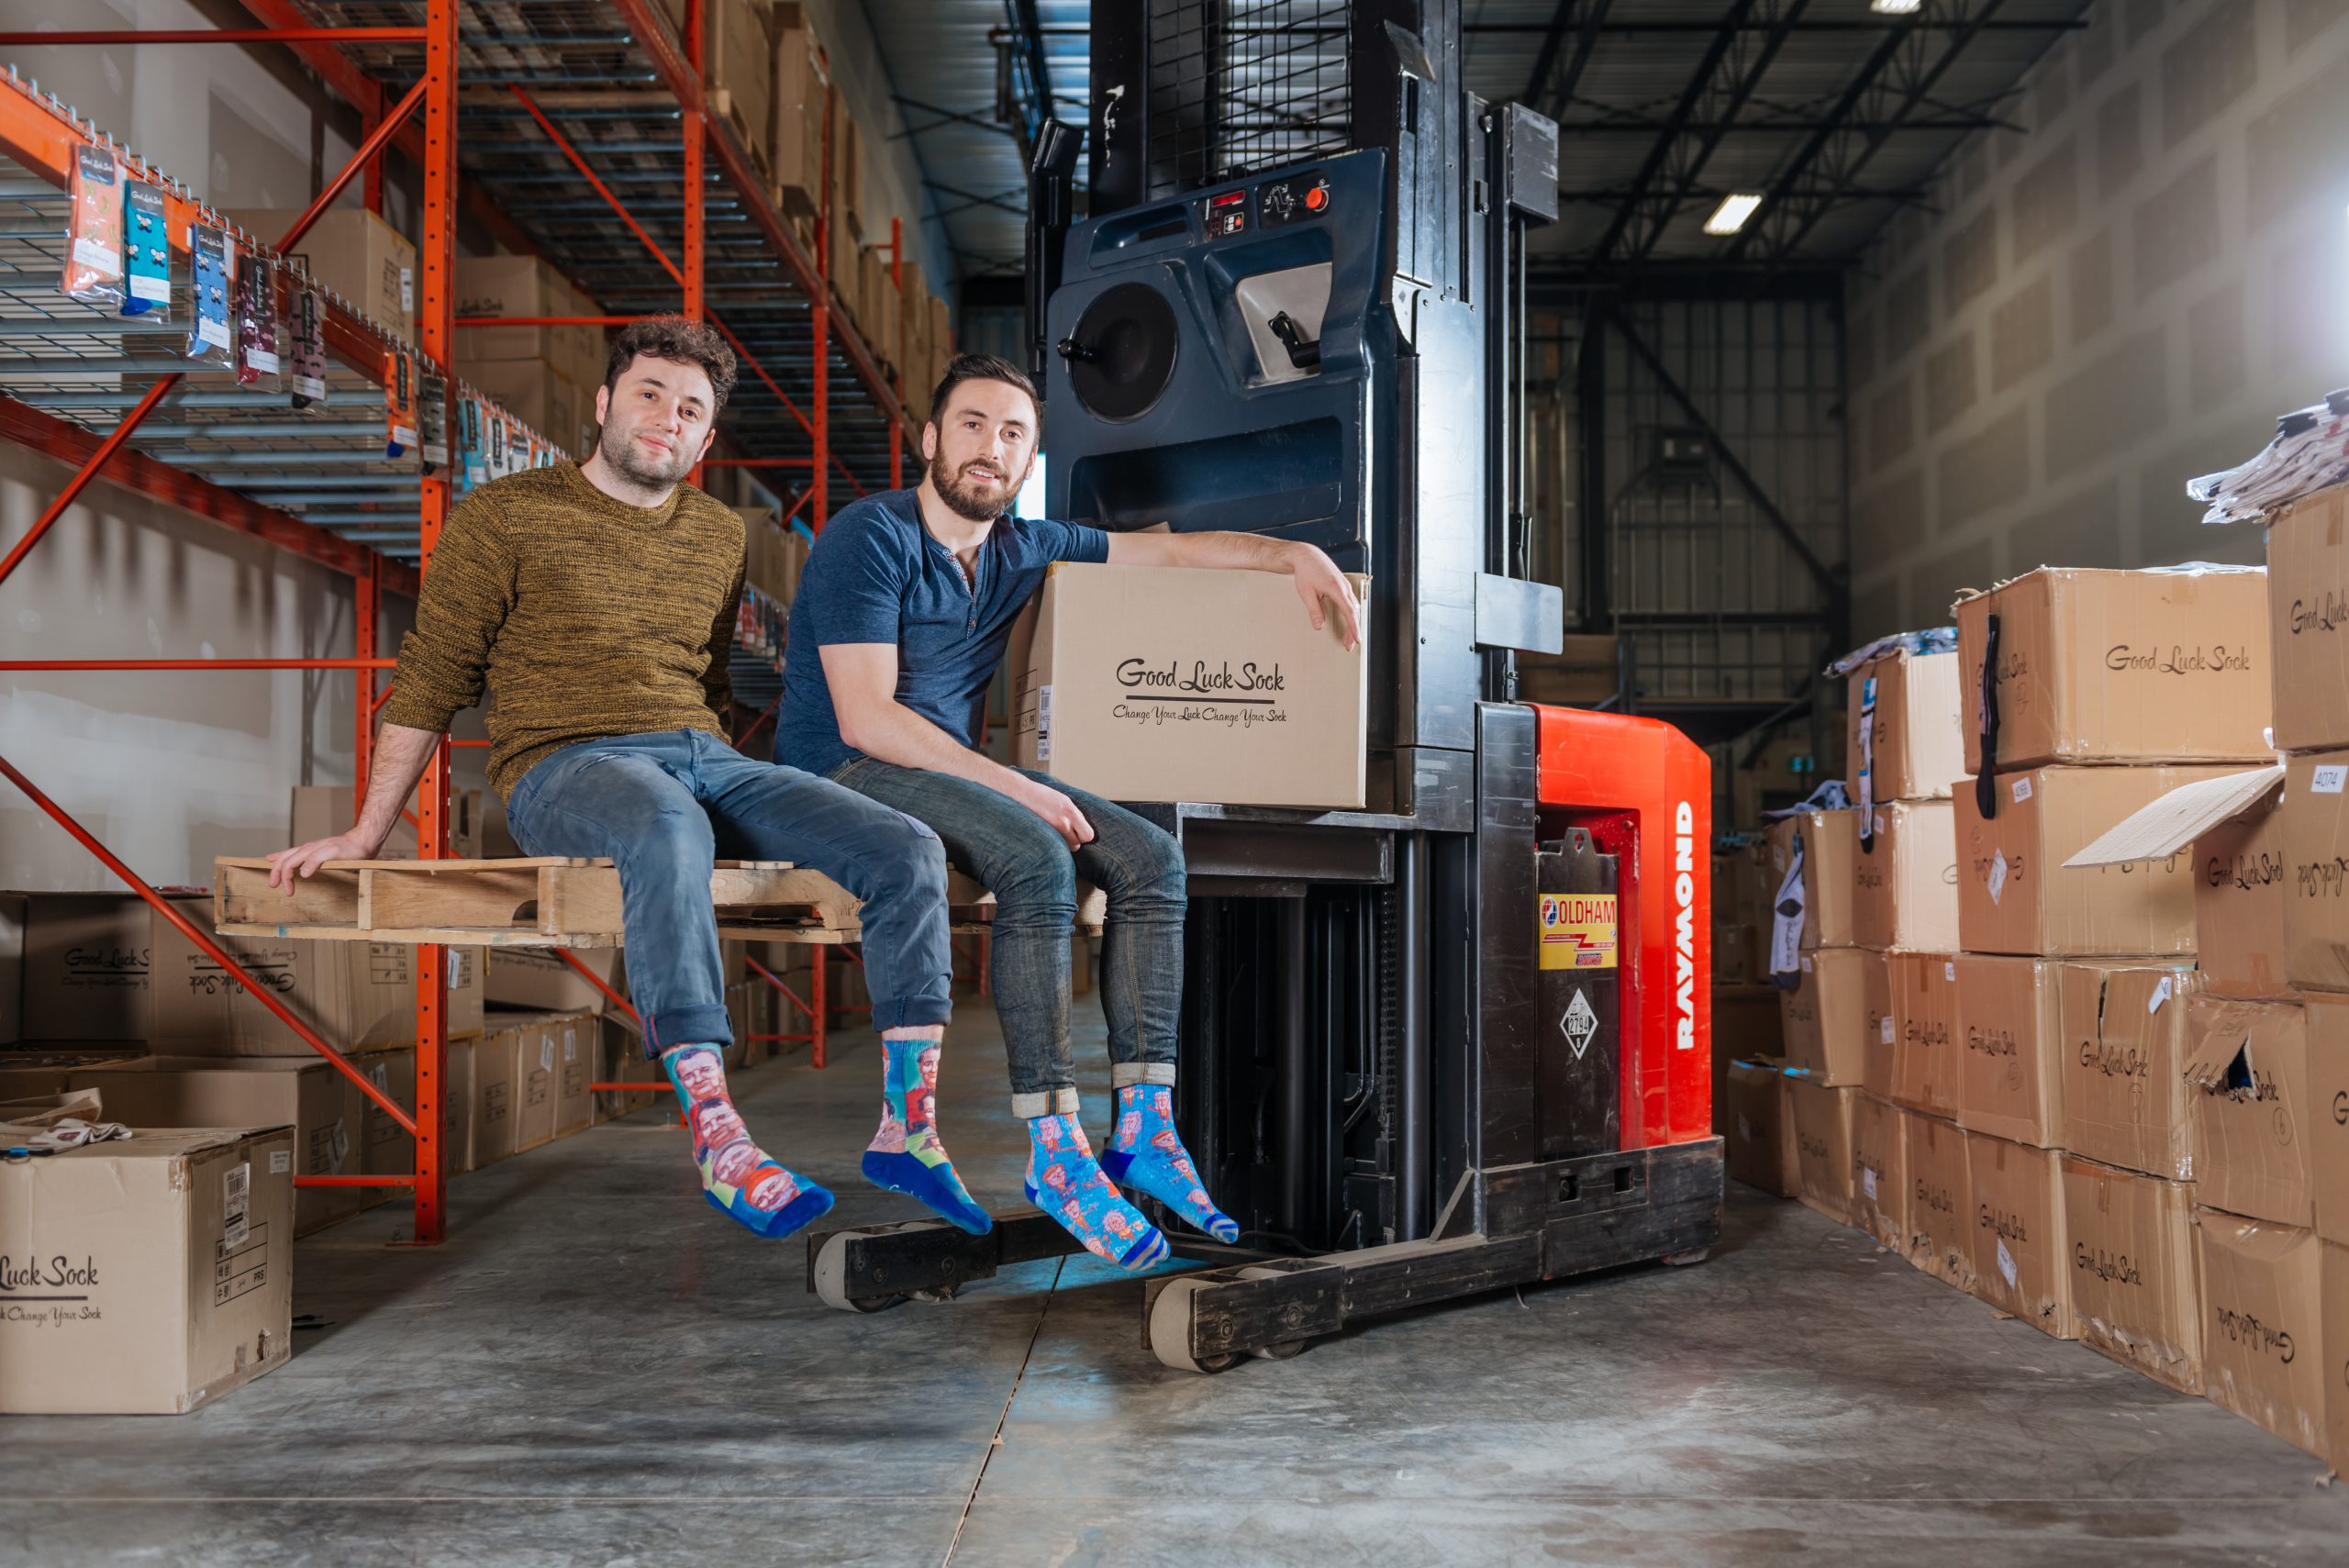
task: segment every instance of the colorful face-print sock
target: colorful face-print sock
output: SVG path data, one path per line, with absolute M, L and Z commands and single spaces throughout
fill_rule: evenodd
M 1170 1250 L 1162 1233 L 1121 1197 L 1094 1158 L 1075 1115 L 1053 1114 L 1030 1119 L 1031 1156 L 1025 1184 L 1028 1200 L 1063 1227 L 1092 1253 L 1130 1272 L 1141 1272 L 1165 1259 Z
M 1235 1244 L 1241 1228 L 1208 1197 L 1194 1163 L 1174 1126 L 1171 1086 L 1144 1084 L 1127 1086 L 1117 1091 L 1119 1116 L 1114 1135 L 1100 1162 L 1112 1181 L 1149 1195 L 1221 1244 Z
M 982 1236 L 993 1229 L 992 1218 L 973 1200 L 940 1142 L 935 1125 L 935 1096 L 941 1043 L 930 1039 L 885 1040 L 885 1084 L 880 1126 L 862 1162 L 864 1175 L 878 1187 L 912 1195 L 959 1228 Z
M 677 1095 L 694 1141 L 694 1155 L 708 1203 L 755 1233 L 771 1239 L 789 1236 L 833 1207 L 834 1195 L 822 1187 L 800 1179 L 753 1144 L 729 1095 L 720 1050 L 708 1044 L 687 1044 L 664 1051 L 660 1062 Z

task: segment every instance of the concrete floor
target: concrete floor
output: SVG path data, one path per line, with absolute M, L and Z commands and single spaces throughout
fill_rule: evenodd
M 2322 1465 L 2243 1421 L 1992 1313 L 1800 1207 L 1734 1188 L 1729 1236 L 1709 1263 L 1531 1289 L 1373 1324 L 1286 1362 L 1249 1362 L 1211 1379 L 1163 1370 L 1139 1344 L 1139 1287 L 1089 1261 L 1022 1266 L 951 1303 L 860 1318 L 827 1311 L 803 1292 L 803 1244 L 759 1242 L 703 1206 L 676 1131 L 644 1113 L 459 1181 L 451 1242 L 430 1253 L 387 1248 L 406 1212 L 384 1207 L 299 1244 L 295 1306 L 326 1326 L 296 1334 L 293 1363 L 191 1418 L 14 1419 L 0 1490 L 0 1564 L 159 1563 L 848 1564 L 1662 1563 L 2341 1563 L 2349 1536 L 2349 1496 L 2319 1488 Z M 841 1195 L 831 1224 L 912 1216 L 912 1201 L 865 1188 L 855 1169 L 877 1102 L 874 1041 L 851 1035 L 821 1074 L 788 1060 L 754 1068 L 737 1085 L 754 1132 Z M 1016 1204 L 1025 1141 L 1009 1114 L 992 1014 L 969 1006 L 950 1043 L 941 1096 L 949 1143 L 982 1200 Z M 1097 1009 L 1078 1051 L 1091 1124 L 1108 1105 Z

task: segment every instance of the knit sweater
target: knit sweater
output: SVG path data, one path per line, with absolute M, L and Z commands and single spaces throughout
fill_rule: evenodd
M 739 515 L 701 491 L 682 484 L 661 507 L 640 508 L 614 500 L 566 462 L 500 478 L 471 493 L 451 510 L 424 578 L 414 628 L 403 641 L 384 717 L 386 723 L 437 732 L 489 690 L 490 782 L 505 799 L 533 764 L 569 745 L 614 736 L 695 728 L 727 736 L 730 698 L 728 662 L 743 577 L 745 535 Z

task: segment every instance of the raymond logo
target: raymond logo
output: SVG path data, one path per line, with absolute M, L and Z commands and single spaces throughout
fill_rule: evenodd
M 1694 894 L 1695 890 L 1693 807 L 1688 801 L 1681 801 L 1675 807 L 1675 875 L 1674 884 L 1675 917 L 1675 963 L 1676 1050 L 1695 1050 Z

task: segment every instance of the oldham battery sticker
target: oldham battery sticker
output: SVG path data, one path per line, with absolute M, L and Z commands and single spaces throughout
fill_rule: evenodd
M 1539 895 L 1538 935 L 1541 969 L 1611 969 L 1618 966 L 1618 896 L 1613 895 L 1545 893 Z

